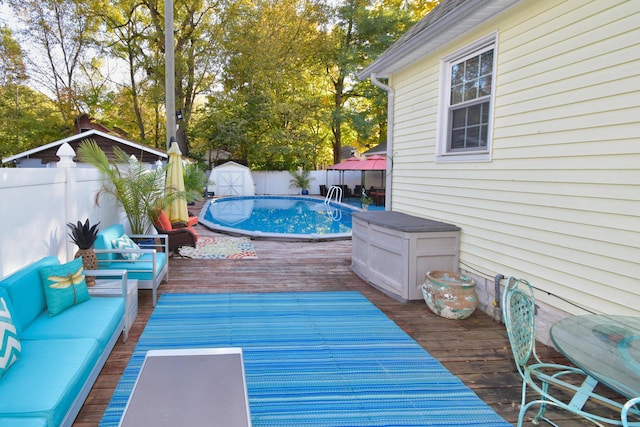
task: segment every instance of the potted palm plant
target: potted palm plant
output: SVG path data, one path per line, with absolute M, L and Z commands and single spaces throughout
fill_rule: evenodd
M 294 172 L 289 172 L 292 177 L 290 181 L 290 187 L 295 187 L 300 189 L 302 195 L 307 195 L 310 185 L 310 183 L 314 178 L 310 176 L 310 171 L 306 170 L 299 169 L 298 171 Z
M 120 147 L 114 147 L 115 161 L 110 162 L 107 156 L 95 141 L 87 140 L 78 146 L 78 155 L 81 160 L 94 166 L 106 176 L 109 182 L 104 185 L 96 196 L 96 203 L 99 203 L 100 196 L 105 193 L 112 195 L 123 209 L 129 223 L 132 234 L 146 234 L 151 225 L 150 219 L 152 214 L 159 208 L 164 208 L 175 197 L 181 197 L 177 192 L 167 193 L 164 187 L 164 169 L 151 170 L 134 157 L 129 157 Z
M 90 226 L 89 218 L 83 223 L 79 220 L 77 224 L 69 223 L 67 225 L 71 231 L 68 235 L 71 239 L 79 248 L 74 257 L 76 259 L 81 256 L 84 270 L 96 270 L 98 267 L 98 262 L 96 254 L 93 248 L 94 243 L 97 237 L 99 231 L 98 227 L 99 223 Z M 87 276 L 86 279 L 87 286 L 95 286 L 95 277 Z
M 361 201 L 361 203 L 362 209 L 367 210 L 368 210 L 369 206 L 373 203 L 373 199 L 366 194 L 364 190 L 362 190 Z

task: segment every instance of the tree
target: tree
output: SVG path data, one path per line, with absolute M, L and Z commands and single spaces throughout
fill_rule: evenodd
M 143 104 L 141 96 L 148 78 L 146 73 L 142 72 L 147 64 L 144 53 L 149 46 L 146 35 L 150 28 L 150 20 L 148 14 L 139 2 L 128 0 L 122 0 L 107 4 L 97 12 L 107 29 L 104 40 L 110 53 L 127 64 L 128 86 L 121 83 L 121 95 L 127 100 L 126 104 L 133 110 L 138 134 L 141 142 L 145 142 L 147 137 L 144 117 Z
M 186 133 L 190 127 L 191 118 L 196 97 L 211 88 L 215 81 L 215 76 L 220 64 L 218 45 L 223 34 L 220 30 L 227 18 L 227 12 L 230 7 L 225 0 L 174 0 L 175 68 L 175 89 L 176 109 L 182 112 L 182 119 L 180 123 L 179 142 L 181 150 L 186 156 L 190 153 L 186 140 Z M 164 83 L 165 76 L 164 63 L 164 15 L 163 4 L 154 0 L 142 0 L 142 4 L 148 9 L 152 29 L 149 39 L 151 51 L 161 60 L 156 62 L 154 57 L 149 63 L 148 71 L 154 74 L 158 82 Z
M 234 156 L 238 156 L 256 169 L 290 169 L 300 166 L 307 168 L 319 163 L 317 157 L 323 155 L 323 150 L 308 151 L 309 146 L 314 148 L 324 143 L 325 139 L 318 130 L 316 111 L 322 109 L 323 96 L 326 90 L 320 77 L 321 73 L 315 54 L 317 49 L 318 29 L 323 19 L 322 9 L 315 3 L 290 0 L 278 2 L 261 0 L 246 3 L 238 2 L 234 11 L 235 20 L 229 19 L 226 28 L 228 37 L 224 40 L 222 56 L 226 59 L 221 90 L 212 94 L 207 109 L 211 113 L 202 117 L 199 128 L 206 128 L 217 133 L 208 137 L 210 148 L 224 139 Z M 217 114 L 211 114 L 216 106 L 226 106 Z
M 67 136 L 65 124 L 61 121 L 55 105 L 49 98 L 27 86 L 12 83 L 7 85 L 0 86 L 0 159 L 41 146 L 50 142 Z
M 17 41 L 13 37 L 11 30 L 6 26 L 0 26 L 0 58 L 2 58 L 0 65 L 0 85 L 5 86 L 12 84 L 17 84 L 24 83 L 27 78 L 22 49 Z
M 437 1 L 426 0 L 410 2 L 399 0 L 347 0 L 335 8 L 332 19 L 334 23 L 327 35 L 327 43 L 322 51 L 322 56 L 326 71 L 326 75 L 333 89 L 333 109 L 331 122 L 334 162 L 339 162 L 343 143 L 343 127 L 350 118 L 361 136 L 371 137 L 370 126 L 375 124 L 384 128 L 378 120 L 365 121 L 361 110 L 356 113 L 355 104 L 347 105 L 352 98 L 366 98 L 379 107 L 380 103 L 379 97 L 384 96 L 379 89 L 371 87 L 370 83 L 357 81 L 356 73 L 378 56 L 412 25 L 420 19 L 430 10 L 437 5 Z
M 344 0 L 338 3 L 328 0 L 174 0 L 175 80 L 176 109 L 182 112 L 178 135 L 183 153 L 204 158 L 208 153 L 225 151 L 255 169 L 311 169 L 339 162 L 342 146 L 346 144 L 365 149 L 384 141 L 386 134 L 386 93 L 368 82 L 357 82 L 357 74 L 438 2 L 427 0 Z M 44 88 L 54 101 L 69 133 L 73 132 L 73 119 L 80 113 L 88 113 L 99 122 L 136 136 L 144 143 L 164 148 L 165 134 L 165 93 L 164 4 L 155 0 L 116 0 L 112 2 L 97 0 L 4 0 L 22 20 L 32 47 L 31 61 L 25 61 L 35 87 Z M 12 59 L 2 64 L 5 78 L 24 68 Z M 126 67 L 126 77 L 113 75 L 108 66 L 114 58 Z M 9 59 L 16 47 L 5 42 Z
M 65 124 L 71 129 L 78 112 L 86 112 L 80 94 L 79 75 L 82 65 L 90 62 L 89 56 L 92 39 L 97 29 L 97 22 L 92 11 L 95 6 L 94 2 L 81 0 L 6 0 L 13 10 L 26 26 L 24 35 L 36 51 L 31 57 L 30 63 L 37 83 L 49 90 L 55 98 L 55 102 Z M 33 58 L 44 59 L 41 63 Z
M 63 135 L 63 126 L 56 114 L 55 105 L 45 96 L 26 86 L 27 80 L 26 69 L 23 58 L 23 52 L 18 42 L 14 39 L 11 30 L 3 25 L 0 29 L 0 75 L 0 158 L 2 158 L 37 147 Z

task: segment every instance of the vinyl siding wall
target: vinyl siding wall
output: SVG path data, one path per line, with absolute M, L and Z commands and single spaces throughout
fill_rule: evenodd
M 391 76 L 390 82 L 395 91 L 393 143 L 392 209 L 461 226 L 461 268 L 488 279 L 499 273 L 529 279 L 534 286 L 552 294 L 537 291 L 538 301 L 570 313 L 585 314 L 575 304 L 595 312 L 640 316 L 640 1 L 526 0 L 447 47 Z M 440 59 L 459 48 L 498 30 L 496 88 L 491 162 L 435 163 Z M 484 286 L 492 293 L 489 279 Z

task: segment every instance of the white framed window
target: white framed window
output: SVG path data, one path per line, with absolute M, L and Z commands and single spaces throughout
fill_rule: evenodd
M 449 55 L 441 60 L 440 87 L 437 152 L 437 161 L 490 161 L 493 111 L 495 86 L 496 54 L 496 44 L 497 34 L 493 33 Z

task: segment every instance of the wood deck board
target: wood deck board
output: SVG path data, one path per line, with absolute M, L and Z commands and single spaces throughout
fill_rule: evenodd
M 405 303 L 397 301 L 364 282 L 351 271 L 351 241 L 297 243 L 253 240 L 259 259 L 245 260 L 195 260 L 174 257 L 170 259 L 170 280 L 159 288 L 161 293 L 281 292 L 355 290 L 364 295 L 452 372 L 458 376 L 500 415 L 513 425 L 517 420 L 521 383 L 513 363 L 504 326 L 483 313 L 477 312 L 464 321 L 455 321 L 441 318 L 431 313 L 422 301 Z M 139 338 L 152 312 L 151 291 L 139 290 L 139 314 L 126 344 L 119 340 L 95 384 L 73 426 L 78 427 L 94 427 L 98 425 Z M 553 417 L 565 426 L 590 425 L 565 413 L 552 411 Z M 540 353 L 557 361 L 564 360 L 554 349 L 546 348 Z M 198 226 L 199 235 L 217 235 L 202 226 Z

